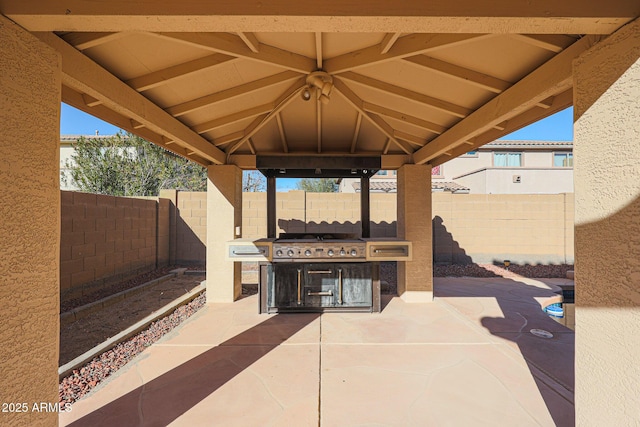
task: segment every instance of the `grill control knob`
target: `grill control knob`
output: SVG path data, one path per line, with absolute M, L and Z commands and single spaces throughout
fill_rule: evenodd
M 357 250 L 355 249 L 351 249 L 350 254 L 350 255 L 355 257 L 356 255 L 357 257 Z
M 339 253 L 340 253 L 340 256 L 344 256 L 346 255 L 346 251 L 342 248 Z
M 294 251 L 290 249 L 287 251 L 287 255 L 290 257 L 293 257 L 294 255 Z
M 283 251 L 281 250 L 277 250 L 276 255 L 279 257 L 283 255 Z
M 332 257 L 334 254 L 334 253 L 333 249 L 329 249 L 327 253 L 328 255 L 328 256 Z
M 311 253 L 312 253 L 308 248 L 306 251 L 305 249 L 305 256 L 309 257 L 310 255 L 311 257 Z

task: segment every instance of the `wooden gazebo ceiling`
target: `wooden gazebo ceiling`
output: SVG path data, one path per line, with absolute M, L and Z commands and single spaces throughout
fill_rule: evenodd
M 49 0 L 29 1 L 0 1 L 0 11 L 61 53 L 62 62 L 62 101 L 204 165 L 233 163 L 245 168 L 255 167 L 255 155 L 381 155 L 384 168 L 396 168 L 405 163 L 439 164 L 572 105 L 572 62 L 575 57 L 640 14 L 637 1 L 586 2 L 579 0 L 522 2 L 494 1 L 488 7 L 474 2 L 425 2 L 379 1 L 369 2 L 326 1 L 319 4 L 289 0 L 258 2 L 203 2 L 199 1 L 103 2 Z M 310 100 L 302 99 L 309 89 Z

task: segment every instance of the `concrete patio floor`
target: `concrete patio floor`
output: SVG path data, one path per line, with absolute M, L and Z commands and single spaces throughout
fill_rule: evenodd
M 60 424 L 78 426 L 319 426 L 574 426 L 574 332 L 544 315 L 540 303 L 553 296 L 563 279 L 435 278 L 435 302 L 427 304 L 408 304 L 399 298 L 385 298 L 382 314 L 349 313 L 257 315 L 257 295 L 232 303 L 207 306 L 147 350 L 85 398 L 74 404 L 71 412 L 60 414 Z M 554 338 L 544 339 L 529 333 L 535 328 L 553 332 Z

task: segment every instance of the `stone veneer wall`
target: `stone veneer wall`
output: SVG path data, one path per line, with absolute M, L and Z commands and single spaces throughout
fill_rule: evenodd
M 93 292 L 99 287 L 136 274 L 153 270 L 157 265 L 157 202 L 153 200 L 107 196 L 77 192 L 61 191 L 61 232 L 60 255 L 60 288 L 62 300 L 76 297 Z

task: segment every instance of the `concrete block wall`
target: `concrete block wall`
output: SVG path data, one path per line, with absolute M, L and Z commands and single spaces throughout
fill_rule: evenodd
M 360 233 L 360 194 L 336 193 L 306 193 L 302 191 L 290 191 L 285 193 L 278 193 L 276 201 L 277 233 L 287 232 L 298 233 L 308 232 L 341 233 Z M 371 231 L 373 237 L 392 237 L 396 235 L 396 199 L 394 194 L 371 194 Z M 266 193 L 243 193 L 243 225 L 242 236 L 248 238 L 266 237 Z
M 506 259 L 514 263 L 547 264 L 573 263 L 574 258 L 573 245 L 573 194 L 543 195 L 485 195 L 433 193 L 434 239 L 434 258 L 436 262 L 449 263 L 484 263 L 501 262 Z
M 207 192 L 178 192 L 177 199 L 176 232 L 176 264 L 200 264 L 204 265 L 206 261 L 207 204 Z
M 62 299 L 73 298 L 93 292 L 99 287 L 138 273 L 156 269 L 157 201 L 62 191 L 61 196 L 60 288 Z

